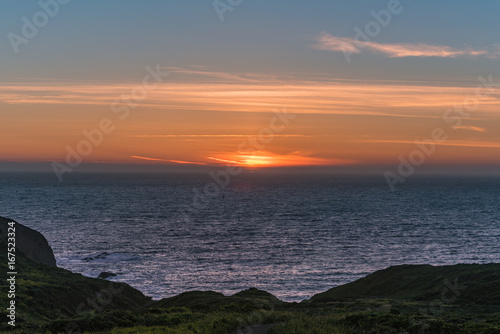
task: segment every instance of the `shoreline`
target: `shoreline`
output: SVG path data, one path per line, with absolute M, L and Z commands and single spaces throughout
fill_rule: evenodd
M 15 304 L 10 312 L 17 329 L 34 333 L 85 332 L 90 333 L 155 333 L 159 331 L 169 333 L 198 333 L 229 334 L 244 329 L 262 329 L 263 333 L 282 334 L 293 332 L 294 328 L 303 328 L 298 333 L 308 333 L 313 329 L 319 333 L 334 333 L 339 330 L 345 333 L 371 333 L 374 328 L 383 333 L 417 333 L 426 328 L 436 328 L 431 333 L 494 333 L 500 332 L 500 263 L 480 264 L 460 264 L 444 266 L 418 265 L 399 265 L 376 271 L 355 281 L 329 289 L 300 302 L 284 302 L 268 292 L 254 288 L 249 288 L 231 295 L 210 291 L 187 291 L 171 297 L 154 300 L 127 284 L 104 279 L 86 277 L 52 265 L 50 258 L 37 258 L 31 250 L 40 243 L 45 247 L 43 235 L 37 233 L 28 233 L 34 237 L 24 240 L 16 251 L 16 268 L 23 280 L 17 280 L 15 288 Z M 6 246 L 3 224 L 12 220 L 0 218 L 2 235 L 1 244 Z M 7 295 L 1 294 L 0 301 L 2 305 L 9 305 Z M 0 332 L 14 327 L 5 322 L 0 325 Z M 7 254 L 2 251 L 0 255 L 2 263 L 8 263 Z M 8 290 L 8 281 L 1 281 L 2 292 Z

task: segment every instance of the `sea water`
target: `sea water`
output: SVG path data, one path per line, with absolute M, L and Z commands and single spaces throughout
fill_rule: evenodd
M 250 287 L 263 289 L 286 301 L 300 301 L 333 287 L 350 282 L 377 270 L 400 264 L 430 264 L 434 265 L 500 262 L 500 177 L 475 177 L 413 176 L 392 193 L 382 175 L 366 176 L 251 174 L 233 177 L 226 187 L 208 189 L 211 196 L 196 198 L 212 180 L 207 174 L 76 174 L 61 183 L 50 174 L 19 174 L 0 173 L 0 215 L 11 218 L 43 233 L 54 250 L 58 266 L 94 278 L 104 271 L 118 273 L 112 280 L 127 283 L 156 299 L 172 296 L 189 290 L 213 290 L 229 295 Z

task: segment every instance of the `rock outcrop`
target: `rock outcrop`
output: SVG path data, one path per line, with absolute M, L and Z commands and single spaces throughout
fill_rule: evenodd
M 19 274 L 15 276 L 15 282 L 4 279 L 0 281 L 0 291 L 5 292 L 0 295 L 0 305 L 12 305 L 7 292 L 15 288 L 15 311 L 16 329 L 21 328 L 21 333 L 89 333 L 109 331 L 114 327 L 132 326 L 135 324 L 129 320 L 130 312 L 139 310 L 151 304 L 151 298 L 145 296 L 139 291 L 126 284 L 88 277 L 54 266 L 49 266 L 34 261 L 26 257 L 23 252 L 17 250 L 15 260 L 15 269 Z M 7 238 L 1 237 L 0 242 L 0 260 L 2 271 L 6 274 L 8 261 L 7 251 Z M 3 320 L 0 324 L 0 333 L 12 332 L 12 326 Z M 110 323 L 108 317 L 110 313 L 121 312 L 118 319 L 121 323 Z M 5 233 L 5 219 L 2 219 L 0 225 Z M 24 229 L 20 229 L 18 236 L 23 234 Z M 33 248 L 26 253 L 32 253 Z
M 8 222 L 15 222 L 15 238 L 17 250 L 23 253 L 25 257 L 35 262 L 47 265 L 47 266 L 56 267 L 56 261 L 52 250 L 45 237 L 41 233 L 23 225 L 11 219 L 0 217 L 0 236 L 2 239 L 7 240 L 7 235 L 9 227 Z
M 101 272 L 98 276 L 98 278 L 102 279 L 106 279 L 110 277 L 114 277 L 118 275 L 116 273 L 106 272 Z

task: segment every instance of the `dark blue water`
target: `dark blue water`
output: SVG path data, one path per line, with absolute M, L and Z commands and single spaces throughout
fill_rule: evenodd
M 194 188 L 202 190 L 211 180 L 208 175 L 119 175 L 75 174 L 59 185 L 52 174 L 0 174 L 0 215 L 12 218 L 43 233 L 53 248 L 59 266 L 95 278 L 102 270 L 120 273 L 114 280 L 126 282 L 155 298 L 167 297 L 189 290 L 215 290 L 228 295 L 249 287 L 264 289 L 287 301 L 301 300 L 340 284 L 352 281 L 376 270 L 399 264 L 416 263 L 441 264 L 500 262 L 500 177 L 412 177 L 395 192 L 391 192 L 382 175 L 372 177 L 246 175 L 233 177 L 228 187 L 208 199 L 201 208 L 193 208 Z

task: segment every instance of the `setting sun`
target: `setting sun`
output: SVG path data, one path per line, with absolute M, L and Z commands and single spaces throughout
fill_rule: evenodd
M 241 154 L 221 155 L 217 157 L 208 157 L 206 158 L 218 163 L 253 168 L 297 166 L 316 165 L 337 165 L 356 164 L 356 161 L 352 160 L 331 159 L 327 159 L 305 156 L 300 152 L 296 152 L 286 155 L 275 154 L 265 151 L 267 152 L 257 152 L 253 154 Z
M 266 166 L 272 165 L 274 160 L 272 157 L 266 156 L 249 155 L 245 156 L 241 156 L 242 160 L 241 164 L 244 165 L 251 167 L 255 167 Z

